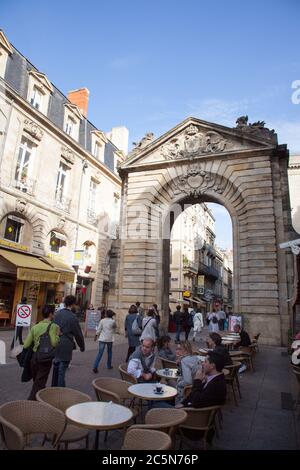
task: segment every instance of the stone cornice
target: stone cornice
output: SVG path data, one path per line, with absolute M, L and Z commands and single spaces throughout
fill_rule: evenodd
M 0 79 L 0 87 L 2 83 L 5 87 L 6 95 L 10 94 L 14 102 L 14 103 L 19 105 L 28 114 L 27 118 L 30 119 L 34 118 L 42 125 L 46 127 L 48 131 L 53 133 L 59 139 L 61 144 L 65 143 L 65 144 L 74 149 L 75 152 L 83 158 L 87 159 L 92 165 L 103 173 L 116 184 L 121 185 L 120 177 L 113 172 L 84 148 L 61 129 L 54 124 L 48 117 L 33 107 L 12 88 Z
M 29 72 L 29 76 L 30 75 L 40 83 L 41 87 L 41 91 L 44 92 L 44 88 L 45 88 L 51 93 L 53 92 L 53 88 L 51 83 L 48 79 L 44 73 L 32 70 L 30 71 Z

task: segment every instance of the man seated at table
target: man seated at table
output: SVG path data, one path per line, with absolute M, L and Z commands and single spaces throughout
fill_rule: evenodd
M 248 346 L 252 343 L 248 334 L 245 330 L 241 328 L 241 325 L 237 323 L 237 324 L 234 325 L 234 332 L 239 334 L 240 336 L 240 341 L 237 345 L 237 349 L 240 347 L 250 347 Z
M 195 374 L 192 388 L 190 393 L 180 404 L 176 405 L 176 408 L 187 407 L 201 408 L 220 405 L 224 405 L 226 398 L 226 384 L 225 377 L 222 371 L 224 367 L 224 360 L 222 356 L 216 352 L 210 350 L 204 363 L 200 365 Z
M 155 381 L 155 371 L 154 364 L 155 358 L 154 349 L 155 343 L 152 338 L 144 338 L 141 345 L 137 348 L 130 357 L 127 370 L 128 373 L 133 376 L 137 379 L 139 383 L 151 382 Z
M 215 352 L 219 354 L 223 357 L 224 361 L 224 365 L 232 365 L 232 360 L 230 356 L 229 352 L 226 347 L 222 344 L 222 340 L 221 336 L 217 333 L 211 333 L 210 332 L 209 337 L 207 342 L 209 347 L 210 348 Z

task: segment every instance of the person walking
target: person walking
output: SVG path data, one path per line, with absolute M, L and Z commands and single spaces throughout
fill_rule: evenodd
M 23 326 L 16 326 L 16 330 L 13 337 L 10 349 L 12 350 L 14 347 L 15 341 L 18 340 L 20 345 L 23 345 L 22 332 L 23 334 Z M 27 304 L 27 299 L 26 297 L 22 297 L 21 300 L 18 305 L 20 304 L 21 305 Z M 15 324 L 17 320 L 17 305 L 15 308 Z
M 218 316 L 214 307 L 212 310 L 213 311 L 208 313 L 207 317 L 209 329 L 210 332 L 219 332 L 219 329 Z
M 201 334 L 202 329 L 204 325 L 203 320 L 203 316 L 200 310 L 198 309 L 193 318 L 193 342 L 194 340 L 195 342 L 197 333 Z
M 106 346 L 107 346 L 107 369 L 113 369 L 112 362 L 112 348 L 114 340 L 114 334 L 116 330 L 116 323 L 114 319 L 115 313 L 111 310 L 107 310 L 104 319 L 100 320 L 96 333 L 95 338 L 95 342 L 98 338 L 99 344 L 99 348 L 93 367 L 93 372 L 98 374 L 98 366 L 100 362 Z
M 125 363 L 128 362 L 130 356 L 140 344 L 140 338 L 142 330 L 142 319 L 139 314 L 136 305 L 132 304 L 130 307 L 127 315 L 125 319 L 125 326 L 124 324 L 125 331 L 125 335 L 128 339 L 128 349 Z M 140 330 L 139 334 L 135 333 L 132 328 L 133 323 L 136 319 Z
M 149 308 L 147 312 L 147 315 L 143 318 L 142 323 L 142 333 L 140 339 L 141 343 L 142 342 L 144 338 L 151 338 L 153 341 L 155 343 L 159 335 L 158 333 L 158 329 L 157 322 L 155 316 L 155 311 L 153 308 Z
M 54 321 L 60 328 L 61 333 L 60 340 L 55 352 L 55 356 L 53 364 L 52 386 L 65 387 L 65 377 L 66 371 L 72 358 L 73 349 L 76 349 L 76 345 L 74 341 L 74 337 L 79 347 L 81 352 L 84 352 L 85 348 L 84 338 L 82 332 L 79 322 L 77 318 L 72 311 L 76 306 L 76 298 L 72 294 L 65 297 L 65 308 L 58 311 L 54 317 Z
M 180 341 L 181 326 L 182 324 L 183 315 L 181 311 L 181 306 L 179 305 L 176 306 L 176 311 L 175 311 L 173 316 L 176 326 L 176 343 L 179 343 Z
M 225 325 L 226 315 L 225 311 L 224 311 L 220 308 L 217 312 L 219 328 L 220 331 L 224 331 Z
M 184 306 L 183 309 L 182 320 L 182 324 L 185 334 L 185 340 L 188 341 L 189 334 L 191 329 L 193 325 L 193 318 L 187 306 Z
M 30 364 L 30 368 L 33 380 L 32 388 L 28 398 L 28 400 L 36 400 L 36 393 L 40 390 L 46 387 L 47 380 L 51 369 L 53 357 L 50 353 L 48 357 L 41 358 L 39 355 L 39 349 L 43 335 L 48 334 L 52 348 L 56 348 L 59 342 L 59 338 L 60 330 L 58 326 L 52 322 L 54 317 L 54 306 L 47 305 L 42 309 L 43 320 L 32 327 L 24 343 L 24 350 L 32 346 L 33 348 L 33 353 Z

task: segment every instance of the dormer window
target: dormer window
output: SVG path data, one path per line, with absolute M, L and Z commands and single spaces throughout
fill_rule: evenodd
M 74 137 L 74 129 L 76 124 L 74 120 L 69 116 L 68 117 L 65 126 L 65 132 L 72 137 Z
M 41 108 L 42 98 L 42 94 L 40 90 L 36 87 L 33 88 L 32 96 L 30 102 L 31 105 L 37 109 L 39 109 Z
M 31 105 L 42 113 L 47 114 L 48 110 L 48 107 L 50 96 L 53 90 L 52 86 L 45 74 L 32 70 L 29 73 L 28 93 L 27 98 Z
M 99 142 L 97 141 L 95 141 L 94 144 L 93 151 L 92 153 L 95 158 L 99 159 L 100 155 L 100 151 L 101 147 Z
M 93 156 L 97 159 L 102 162 L 104 162 L 104 153 L 105 145 L 108 141 L 105 135 L 102 131 L 98 130 L 94 129 L 96 130 L 91 131 L 91 152 Z
M 10 45 L 10 44 L 4 34 L 3 31 L 0 31 L 0 77 L 4 79 L 6 67 L 8 57 L 12 54 L 13 51 Z

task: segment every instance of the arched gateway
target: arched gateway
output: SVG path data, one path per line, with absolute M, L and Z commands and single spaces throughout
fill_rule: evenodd
M 110 297 L 110 305 L 119 312 L 121 326 L 129 305 L 139 300 L 146 308 L 156 302 L 163 313 L 163 321 L 167 324 L 169 299 L 169 234 L 172 223 L 186 203 L 207 202 L 216 202 L 224 205 L 231 215 L 233 226 L 234 274 L 234 311 L 243 313 L 250 334 L 261 332 L 264 343 L 278 345 L 287 343 L 287 332 L 290 326 L 290 307 L 288 301 L 292 289 L 293 267 L 291 254 L 279 249 L 279 244 L 293 238 L 293 231 L 291 227 L 287 172 L 288 152 L 285 145 L 278 145 L 276 133 L 265 128 L 263 122 L 248 124 L 246 116 L 238 119 L 236 128 L 232 129 L 193 118 L 189 118 L 153 142 L 150 133 L 140 142 L 119 169 L 123 183 L 121 224 L 115 285 Z

